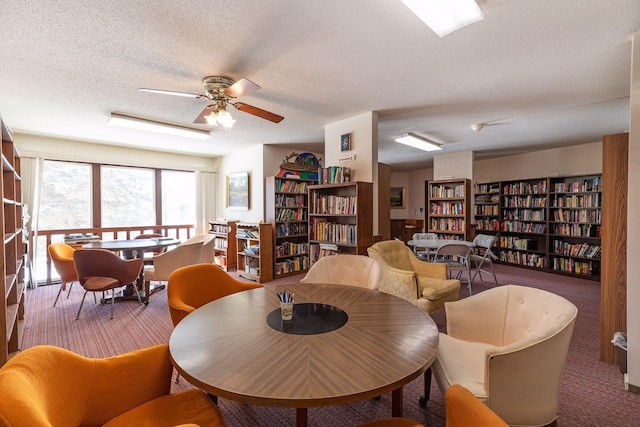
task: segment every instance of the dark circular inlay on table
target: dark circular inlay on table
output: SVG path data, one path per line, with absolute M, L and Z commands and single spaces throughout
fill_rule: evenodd
M 286 333 L 298 335 L 309 335 L 320 334 L 336 330 L 346 324 L 349 316 L 344 311 L 337 307 L 325 304 L 311 303 L 300 303 L 294 304 L 292 320 L 282 320 L 280 307 L 269 313 L 266 319 L 268 325 L 275 330 Z

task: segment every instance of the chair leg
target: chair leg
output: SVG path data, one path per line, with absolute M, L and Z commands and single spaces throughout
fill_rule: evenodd
M 111 292 L 112 292 L 111 303 L 111 319 L 115 318 L 114 317 L 115 296 L 115 289 L 112 289 Z
M 67 300 L 70 296 L 70 295 L 74 282 L 70 282 L 69 285 L 69 289 L 67 295 Z
M 85 291 L 85 292 L 82 299 L 80 306 L 77 313 L 76 320 L 80 319 L 79 318 L 80 313 L 85 299 L 88 291 Z
M 137 296 L 138 300 L 141 305 L 143 305 L 140 294 L 138 289 L 137 284 L 134 283 L 133 287 Z
M 62 290 L 65 284 L 63 281 L 61 284 L 55 300 L 53 306 L 54 308 L 56 305 Z

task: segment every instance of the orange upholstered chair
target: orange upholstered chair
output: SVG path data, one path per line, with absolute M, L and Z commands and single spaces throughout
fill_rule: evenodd
M 56 243 L 48 246 L 48 251 L 56 270 L 60 277 L 61 285 L 53 305 L 55 307 L 62 291 L 68 284 L 69 286 L 67 297 L 69 297 L 73 283 L 78 280 L 78 275 L 74 264 L 73 255 L 75 249 L 70 245 L 63 243 Z
M 458 384 L 455 384 L 448 388 L 445 394 L 446 427 L 466 427 L 471 426 L 494 427 L 508 427 L 508 424 L 504 421 L 467 389 Z
M 174 426 L 192 423 L 201 426 L 227 426 L 218 409 L 205 392 L 197 389 L 192 389 L 170 394 L 172 368 L 167 343 L 111 357 L 98 359 L 88 358 L 58 347 L 48 346 L 36 346 L 23 351 L 7 362 L 0 370 L 0 426 L 46 426 L 104 426 L 108 427 L 131 426 Z
M 358 425 L 357 427 L 424 427 L 424 425 L 412 420 L 405 418 L 395 418 L 387 418 L 374 421 L 363 424 Z
M 180 268 L 173 272 L 169 277 L 167 289 L 167 296 L 170 314 L 175 327 L 181 320 L 196 309 L 207 303 L 231 294 L 243 291 L 263 287 L 260 284 L 240 281 L 234 278 L 217 266 L 212 264 L 198 264 Z

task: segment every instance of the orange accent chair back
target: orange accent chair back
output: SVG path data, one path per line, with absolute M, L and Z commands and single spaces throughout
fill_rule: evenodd
M 234 293 L 262 287 L 261 284 L 239 281 L 234 278 L 217 266 L 212 264 L 198 264 L 180 268 L 174 271 L 169 277 L 167 288 L 167 295 L 170 314 L 175 327 L 184 317 L 196 309 L 209 302 Z

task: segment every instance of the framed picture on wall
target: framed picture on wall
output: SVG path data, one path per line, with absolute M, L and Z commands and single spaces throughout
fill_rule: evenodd
M 249 210 L 249 179 L 248 172 L 241 172 L 227 175 L 227 208 L 235 210 Z
M 341 137 L 341 152 L 349 151 L 352 149 L 351 146 L 352 141 L 351 140 L 351 133 L 346 133 L 348 134 L 342 134 Z
M 402 209 L 406 208 L 405 203 L 405 187 L 390 187 L 390 209 Z

